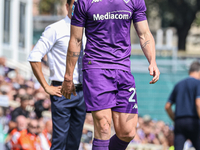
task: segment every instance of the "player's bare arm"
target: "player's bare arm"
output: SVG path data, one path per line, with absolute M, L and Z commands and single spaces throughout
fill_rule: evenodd
M 75 85 L 74 87 L 73 79 L 73 75 L 74 69 L 80 53 L 82 42 L 83 31 L 83 27 L 79 27 L 71 25 L 71 34 L 69 44 L 66 61 L 66 71 L 64 77 L 64 81 L 62 85 L 61 93 L 68 99 L 72 98 L 71 97 L 71 93 L 73 93 L 76 97 Z
M 42 67 L 41 62 L 30 62 L 33 72 L 35 76 L 43 88 L 44 88 L 45 92 L 51 95 L 55 95 L 61 97 L 62 95 L 60 91 L 61 90 L 61 86 L 56 87 L 48 85 L 48 83 L 46 81 L 42 72 Z
M 197 98 L 195 104 L 196 102 L 197 113 L 200 119 L 200 98 Z
M 169 102 L 167 102 L 165 106 L 165 109 L 167 113 L 171 119 L 172 120 L 174 121 L 175 120 L 175 116 L 174 111 L 173 113 L 171 106 L 172 108 L 172 104 Z
M 153 78 L 151 82 L 150 80 L 150 84 L 152 84 L 156 83 L 159 79 L 160 72 L 158 68 L 156 63 L 155 46 L 155 42 L 153 37 L 149 29 L 149 27 L 147 21 L 148 20 L 145 20 L 140 22 L 134 23 L 135 28 L 140 40 L 140 44 L 143 51 L 149 63 L 149 69 L 148 67 L 151 76 L 153 76 Z

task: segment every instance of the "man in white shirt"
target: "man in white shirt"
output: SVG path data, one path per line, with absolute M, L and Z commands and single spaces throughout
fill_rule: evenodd
M 76 88 L 76 95 L 78 96 L 71 95 L 71 99 L 66 99 L 61 93 L 61 87 L 64 77 L 65 70 L 66 66 L 66 56 L 68 47 L 68 43 L 70 38 L 70 20 L 72 12 L 72 6 L 75 0 L 67 0 L 66 7 L 68 11 L 68 16 L 64 19 L 48 26 L 43 33 L 41 37 L 31 52 L 28 59 L 32 67 L 34 74 L 46 92 L 50 94 L 53 125 L 53 133 L 51 150 L 78 150 L 82 133 L 83 124 L 85 119 L 85 105 L 83 97 L 82 85 L 79 76 L 80 68 L 76 63 L 76 68 L 73 75 L 74 76 L 73 80 Z M 42 72 L 41 61 L 45 54 L 47 54 L 49 67 L 50 71 L 50 79 L 52 82 L 51 86 L 47 83 Z

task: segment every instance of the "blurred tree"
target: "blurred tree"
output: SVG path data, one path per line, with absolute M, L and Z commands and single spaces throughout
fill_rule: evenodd
M 40 14 L 45 15 L 43 14 L 48 15 L 57 15 L 57 10 L 59 7 L 59 6 L 63 5 L 64 0 L 40 0 L 39 7 Z
M 151 11 L 151 7 L 159 6 L 159 13 L 158 13 L 162 20 L 162 27 L 170 27 L 168 26 L 174 27 L 177 29 L 178 41 L 178 46 L 179 50 L 185 50 L 186 48 L 186 40 L 187 36 L 192 24 L 194 21 L 197 15 L 197 12 L 200 11 L 200 0 L 146 0 L 146 4 L 147 4 L 149 10 L 147 11 Z M 197 19 L 196 22 L 200 24 L 200 19 Z

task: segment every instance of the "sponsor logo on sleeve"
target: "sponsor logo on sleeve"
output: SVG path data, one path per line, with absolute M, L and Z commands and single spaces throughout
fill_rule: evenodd
M 133 14 L 129 11 L 124 10 L 120 10 L 118 11 L 108 12 L 107 11 L 105 15 L 101 14 L 93 14 L 93 19 L 94 21 L 103 20 L 118 19 L 122 20 L 125 19 L 130 19 L 132 15 Z

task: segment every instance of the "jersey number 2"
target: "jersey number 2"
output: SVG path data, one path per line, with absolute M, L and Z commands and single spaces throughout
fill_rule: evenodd
M 129 100 L 129 102 L 135 102 L 135 99 L 132 98 L 135 96 L 136 92 L 135 88 L 131 88 L 130 87 L 129 92 L 132 92 L 133 90 L 133 92 L 130 97 Z

